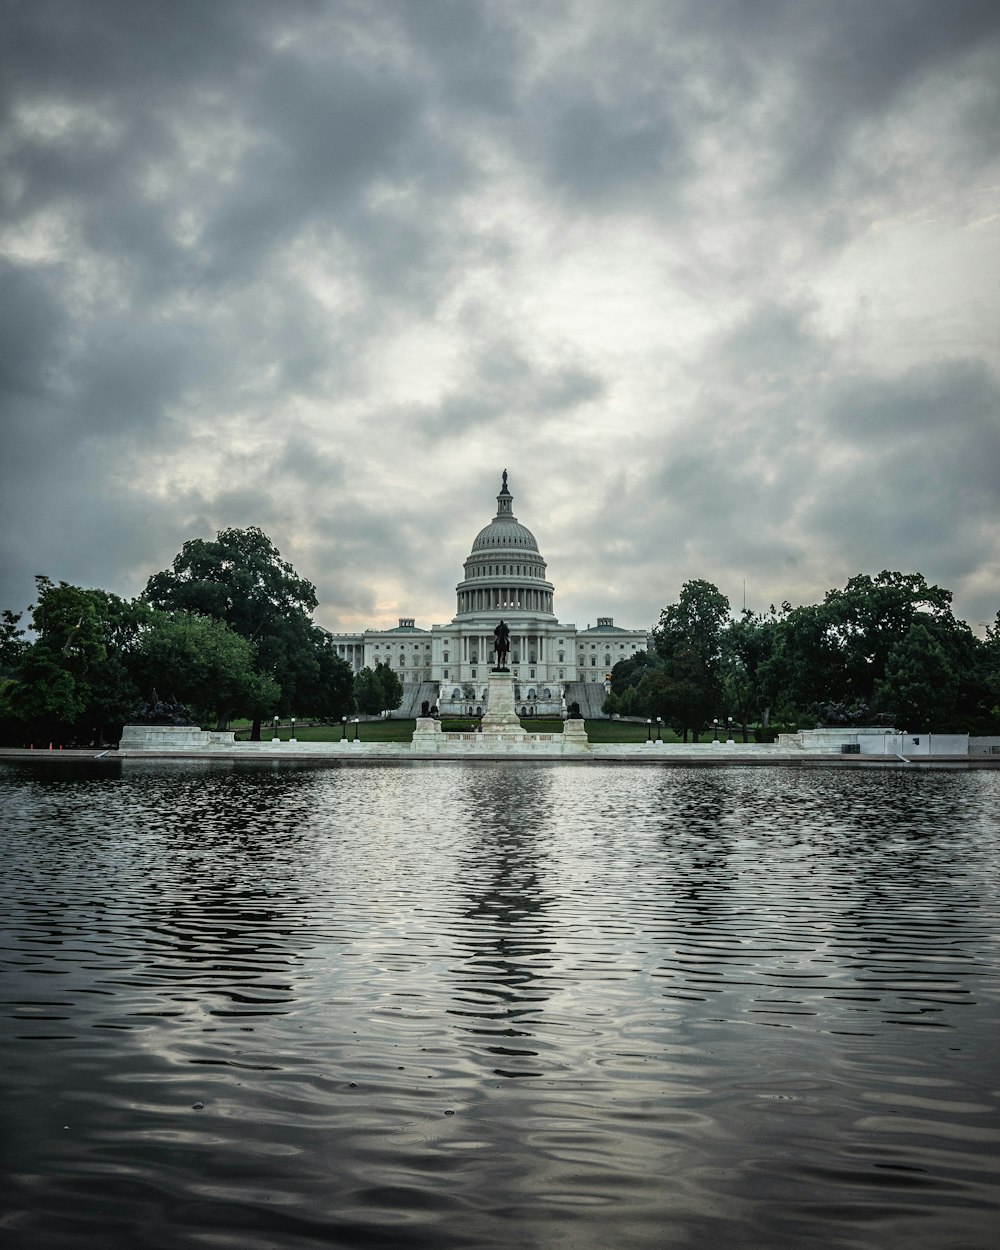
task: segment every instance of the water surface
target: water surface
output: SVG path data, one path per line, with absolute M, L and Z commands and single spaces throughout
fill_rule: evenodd
M 859 1247 L 991 1250 L 1000 1237 L 1000 1003 L 1000 775 L 989 773 L 649 769 L 470 763 L 353 767 L 125 761 L 96 766 L 0 765 L 4 869 L 0 890 L 4 1195 L 0 1231 L 12 1247 L 434 1248 Z

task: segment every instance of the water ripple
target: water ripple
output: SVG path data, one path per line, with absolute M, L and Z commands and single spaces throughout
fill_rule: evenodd
M 880 773 L 444 765 L 389 768 L 106 762 L 97 767 L 0 767 L 5 869 L 0 887 L 0 1036 L 5 1054 L 2 1150 L 8 1194 L 0 1225 L 9 1244 L 39 1250 L 87 1247 L 330 1247 L 682 1247 L 981 1248 L 994 1244 L 1000 1213 L 1000 1079 L 994 1039 L 1000 1022 L 1000 777 L 987 773 Z

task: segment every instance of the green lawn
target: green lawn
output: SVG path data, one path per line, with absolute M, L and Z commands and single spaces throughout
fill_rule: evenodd
M 602 719 L 585 721 L 585 727 L 590 741 L 596 743 L 618 743 L 645 742 L 649 735 L 646 723 L 640 723 Z M 665 742 L 676 742 L 681 741 L 680 737 L 667 727 L 663 726 L 660 733 L 661 740 Z M 655 738 L 657 732 L 654 724 L 651 735 Z

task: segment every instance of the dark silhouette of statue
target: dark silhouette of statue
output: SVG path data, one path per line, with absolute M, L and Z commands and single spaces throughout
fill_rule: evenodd
M 875 713 L 866 703 L 850 709 L 844 703 L 828 702 L 820 702 L 812 705 L 809 711 L 811 716 L 816 716 L 816 728 L 870 726 L 879 727 L 891 725 L 893 718 L 885 713 Z
M 160 700 L 154 687 L 149 701 L 138 705 L 130 714 L 129 723 L 136 724 L 175 726 L 185 726 L 193 723 L 186 707 L 176 700 Z
M 507 660 L 510 648 L 509 644 L 510 634 L 509 627 L 502 619 L 494 630 L 496 661 L 495 671 L 507 671 Z

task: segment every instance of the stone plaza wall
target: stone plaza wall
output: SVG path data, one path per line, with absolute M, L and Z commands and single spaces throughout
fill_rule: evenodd
M 139 724 L 141 725 L 125 725 L 119 745 L 119 750 L 145 750 L 163 752 L 180 751 L 184 752 L 235 747 L 235 731 L 205 731 L 196 726 L 168 726 Z

